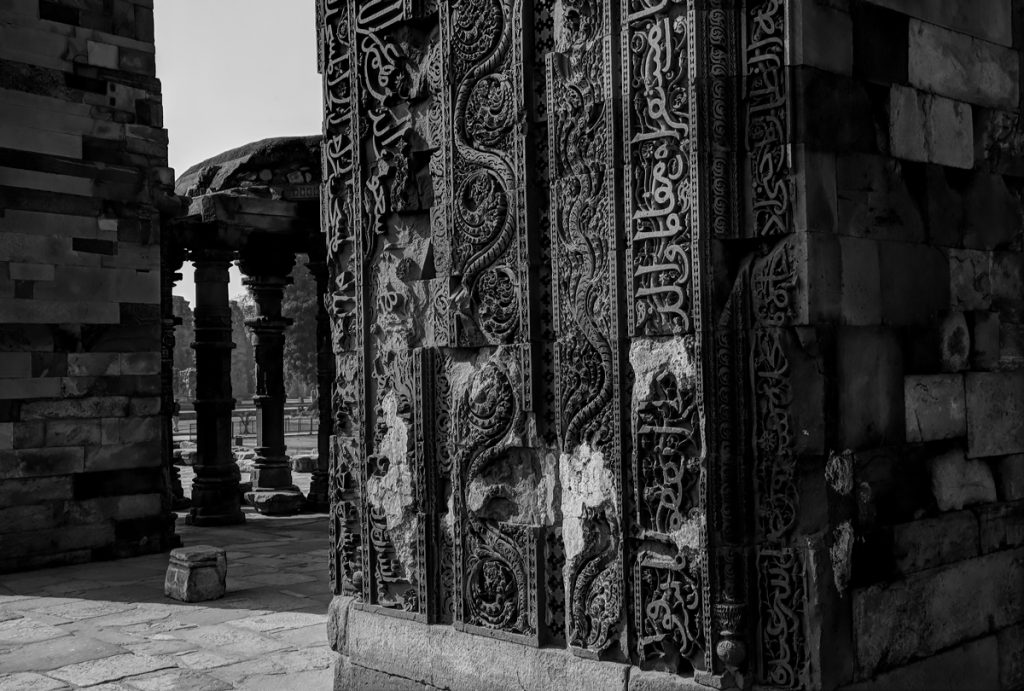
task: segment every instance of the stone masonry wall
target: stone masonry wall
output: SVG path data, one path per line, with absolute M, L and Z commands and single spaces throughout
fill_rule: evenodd
M 792 78 L 798 115 L 793 156 L 798 176 L 797 227 L 807 233 L 809 307 L 805 339 L 828 377 L 822 417 L 829 457 L 824 467 L 806 468 L 801 485 L 808 545 L 815 556 L 809 598 L 809 642 L 823 688 L 1019 688 L 1024 682 L 1024 290 L 1022 223 L 1024 216 L 1024 139 L 1020 128 L 1021 50 L 1024 46 L 1024 4 L 1007 0 L 802 0 L 791 3 L 795 32 Z
M 172 537 L 161 429 L 160 207 L 174 178 L 167 166 L 167 134 L 162 125 L 160 85 L 154 74 L 153 0 L 5 0 L 0 3 L 0 547 L 0 572 L 166 550 Z

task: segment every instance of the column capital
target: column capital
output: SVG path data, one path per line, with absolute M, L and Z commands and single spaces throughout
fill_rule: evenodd
M 187 258 L 195 264 L 207 264 L 211 265 L 222 264 L 230 265 L 237 257 L 237 253 L 232 250 L 216 248 L 194 248 L 187 250 Z

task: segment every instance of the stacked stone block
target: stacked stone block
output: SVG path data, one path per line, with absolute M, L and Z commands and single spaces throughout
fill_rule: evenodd
M 162 443 L 160 243 L 161 208 L 174 208 L 166 190 L 173 177 L 167 166 L 167 132 L 163 129 L 160 84 L 155 75 L 152 0 L 77 1 L 11 0 L 0 6 L 0 410 L 0 572 L 152 552 L 168 548 L 174 536 L 169 514 L 167 465 Z
M 1022 238 L 1024 174 L 1019 119 L 1024 5 L 1008 0 L 912 2 L 908 0 L 792 0 L 791 9 L 799 24 L 790 66 L 798 119 L 793 151 L 797 177 L 797 221 L 808 245 L 806 325 L 818 349 L 811 354 L 829 378 L 821 419 L 829 455 L 822 484 L 821 467 L 805 468 L 801 495 L 808 548 L 817 557 L 808 595 L 812 680 L 824 688 L 1018 688 L 1024 681 L 1021 651 L 1024 622 L 1024 454 L 1024 388 L 1020 344 L 1024 300 Z

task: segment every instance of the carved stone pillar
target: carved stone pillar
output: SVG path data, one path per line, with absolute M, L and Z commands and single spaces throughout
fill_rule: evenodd
M 261 514 L 284 515 L 298 513 L 306 502 L 300 490 L 293 484 L 290 465 L 286 450 L 284 431 L 284 410 L 286 399 L 284 381 L 284 356 L 285 330 L 292 321 L 282 316 L 283 289 L 292 281 L 289 276 L 295 257 L 290 251 L 251 249 L 251 256 L 243 256 L 242 269 L 247 276 L 243 281 L 250 289 L 257 305 L 258 317 L 245 322 L 255 336 L 256 390 L 254 401 L 257 411 L 257 440 L 255 465 L 252 475 L 252 491 L 246 494 L 246 498 Z
M 316 328 L 317 359 L 318 403 L 319 422 L 317 452 L 317 465 L 312 476 L 310 491 L 307 500 L 307 510 L 319 512 L 329 511 L 329 463 L 330 441 L 332 430 L 332 395 L 335 373 L 335 364 L 331 341 L 331 333 L 329 319 L 324 300 L 328 289 L 328 274 L 322 251 L 310 253 L 311 259 L 307 265 L 316 282 L 317 317 Z
M 228 298 L 228 269 L 235 253 L 228 251 L 198 250 L 191 253 L 195 268 L 196 297 L 195 324 L 196 382 L 197 450 L 196 475 L 192 492 L 192 506 L 187 520 L 190 524 L 204 526 L 244 523 L 239 484 L 240 474 L 232 456 L 231 435 L 231 413 L 234 407 L 231 389 L 230 371 L 232 343 L 231 315 Z
M 189 509 L 190 501 L 185 495 L 181 482 L 179 468 L 173 463 L 173 418 L 178 412 L 179 407 L 174 396 L 174 365 L 173 358 L 175 343 L 175 327 L 181 323 L 180 319 L 175 317 L 173 311 L 173 287 L 183 276 L 178 272 L 184 260 L 184 252 L 175 242 L 167 240 L 162 248 L 161 303 L 162 335 L 161 366 L 162 391 L 161 406 L 163 418 L 163 429 L 164 451 L 168 460 L 168 468 L 171 491 L 171 510 Z

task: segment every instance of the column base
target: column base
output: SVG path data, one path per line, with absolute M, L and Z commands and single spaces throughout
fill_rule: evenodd
M 306 499 L 304 510 L 305 512 L 314 513 L 328 513 L 330 508 L 329 499 L 326 494 L 322 495 L 316 495 L 311 492 L 309 496 Z
M 306 498 L 299 489 L 293 486 L 289 488 L 263 489 L 257 488 L 245 493 L 245 499 L 260 513 L 266 515 L 293 515 L 299 513 L 304 507 L 306 503 Z
M 211 513 L 203 511 L 194 507 L 185 518 L 186 525 L 192 525 L 200 527 L 208 527 L 245 524 L 245 515 L 239 508 L 237 513 L 233 512 L 225 513 Z

